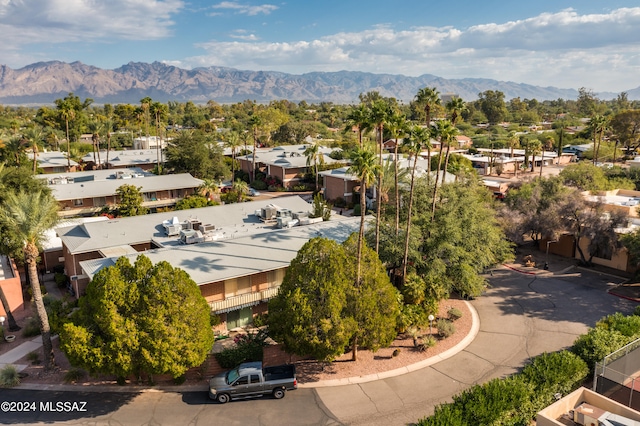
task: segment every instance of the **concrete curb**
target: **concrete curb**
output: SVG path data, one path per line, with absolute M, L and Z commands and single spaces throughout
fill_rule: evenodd
M 347 378 L 298 384 L 298 388 L 312 388 L 340 386 L 363 383 L 399 376 L 405 374 L 428 367 L 449 358 L 465 349 L 476 337 L 480 328 L 480 322 L 478 314 L 474 307 L 468 301 L 464 301 L 471 313 L 472 317 L 472 326 L 470 332 L 458 344 L 444 352 L 419 362 L 393 370 L 364 376 L 360 376 Z
M 464 350 L 476 337 L 480 328 L 480 321 L 477 311 L 468 301 L 464 301 L 472 315 L 472 326 L 470 332 L 455 346 L 442 353 L 422 361 L 396 369 L 371 375 L 332 380 L 328 380 L 309 383 L 299 383 L 298 388 L 311 388 L 341 386 L 374 381 L 401 375 L 425 368 L 447 359 Z M 92 385 L 48 385 L 33 383 L 25 383 L 15 387 L 17 389 L 34 390 L 91 392 L 128 393 L 163 392 L 172 392 L 176 393 L 208 391 L 208 383 L 189 386 L 160 386 L 156 387 L 136 386 Z

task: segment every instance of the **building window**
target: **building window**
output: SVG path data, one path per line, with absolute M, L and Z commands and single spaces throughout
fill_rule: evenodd
M 280 286 L 282 284 L 284 277 L 286 273 L 286 268 L 282 268 L 284 269 L 272 270 L 274 271 L 268 271 L 267 274 L 268 287 L 271 288 Z
M 96 207 L 101 207 L 106 205 L 106 197 L 94 197 L 93 201 L 93 205 Z
M 156 201 L 157 199 L 156 192 L 149 192 L 143 194 L 144 198 L 144 201 Z
M 73 205 L 77 207 L 79 206 L 83 206 L 83 200 L 81 199 L 77 199 L 73 200 Z
M 62 173 L 66 172 L 66 167 L 55 166 L 57 167 L 53 167 L 53 173 Z

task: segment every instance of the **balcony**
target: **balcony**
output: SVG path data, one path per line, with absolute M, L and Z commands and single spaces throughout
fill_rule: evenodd
M 279 289 L 279 286 L 258 292 L 253 292 L 227 298 L 221 301 L 209 302 L 210 307 L 213 312 L 218 314 L 232 311 L 259 304 L 259 303 L 268 301 L 276 295 Z

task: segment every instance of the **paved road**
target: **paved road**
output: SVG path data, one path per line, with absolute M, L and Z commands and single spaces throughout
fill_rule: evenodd
M 50 412 L 0 413 L 0 423 L 22 424 L 35 421 L 71 424 L 165 424 L 312 425 L 405 425 L 432 413 L 435 405 L 450 400 L 451 396 L 474 384 L 516 372 L 529 358 L 546 351 L 553 351 L 570 346 L 577 336 L 583 333 L 602 316 L 618 311 L 630 313 L 636 304 L 605 293 L 607 287 L 618 282 L 615 278 L 585 272 L 567 277 L 545 277 L 525 275 L 504 269 L 495 272 L 491 279 L 492 287 L 484 296 L 472 302 L 481 319 L 480 332 L 472 344 L 455 356 L 425 369 L 400 376 L 363 384 L 328 388 L 300 389 L 290 393 L 282 400 L 264 399 L 234 402 L 224 405 L 210 403 L 204 393 L 178 393 L 148 392 L 141 394 L 110 393 L 106 394 L 12 390 L 0 390 L 0 401 L 17 401 L 86 402 L 87 412 L 55 413 Z

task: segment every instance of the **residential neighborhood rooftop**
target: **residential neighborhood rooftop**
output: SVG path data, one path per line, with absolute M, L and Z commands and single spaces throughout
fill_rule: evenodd
M 138 255 L 145 254 L 154 264 L 161 261 L 167 261 L 173 266 L 185 270 L 198 285 L 225 280 L 288 267 L 302 246 L 312 238 L 320 236 L 342 242 L 359 229 L 360 217 L 345 218 L 340 215 L 341 220 L 328 221 L 286 229 L 263 229 L 259 232 L 226 240 L 148 250 L 143 253 L 131 253 L 126 255 L 133 264 Z M 113 265 L 119 256 L 89 260 L 80 262 L 82 270 L 91 278 L 104 267 Z

